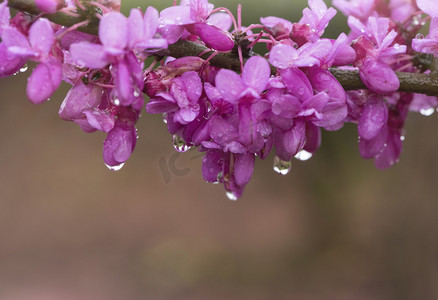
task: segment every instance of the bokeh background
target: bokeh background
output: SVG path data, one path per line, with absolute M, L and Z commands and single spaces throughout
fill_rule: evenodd
M 227 299 L 364 299 L 438 299 L 438 159 L 437 116 L 424 117 L 411 113 L 408 118 L 401 162 L 385 172 L 375 169 L 372 161 L 364 160 L 358 154 L 356 127 L 348 124 L 338 132 L 324 132 L 322 148 L 309 162 L 294 162 L 292 173 L 285 177 L 272 172 L 272 158 L 257 162 L 253 178 L 241 199 L 237 203 L 226 199 L 222 186 L 207 184 L 201 179 L 201 157 L 193 150 L 176 157 L 176 166 L 182 173 L 172 171 L 169 161 L 174 153 L 170 137 L 159 116 L 144 114 L 138 124 L 139 138 L 135 152 L 122 170 L 113 173 L 104 166 L 101 153 L 104 135 L 83 133 L 76 124 L 60 120 L 57 111 L 69 86 L 65 85 L 46 103 L 35 107 L 26 99 L 25 88 L 28 72 L 0 80 L 0 271 L 0 299 L 10 300 Z M 273 15 L 296 20 L 306 3 L 287 0 L 264 1 L 242 0 L 244 25 L 257 22 L 259 17 Z M 126 13 L 130 7 L 154 5 L 160 9 L 173 1 L 123 2 L 123 8 Z M 329 37 L 345 30 L 345 18 L 339 14 L 330 26 Z M 210 1 L 218 6 L 227 6 L 234 12 L 238 1 Z M 168 168 L 159 167 L 160 159 Z

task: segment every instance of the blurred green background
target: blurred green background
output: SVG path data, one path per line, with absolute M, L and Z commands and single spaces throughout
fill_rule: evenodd
M 222 186 L 204 183 L 201 174 L 201 159 L 194 150 L 177 156 L 176 167 L 188 174 L 180 177 L 170 169 L 158 167 L 160 159 L 168 165 L 174 152 L 169 135 L 159 116 L 144 114 L 138 124 L 139 138 L 136 151 L 121 171 L 112 173 L 104 166 L 101 153 L 104 133 L 85 134 L 74 123 L 61 121 L 56 113 L 69 86 L 65 85 L 46 103 L 35 107 L 25 97 L 25 84 L 30 71 L 0 80 L 0 168 L 0 300 L 22 300 L 215 299 L 365 299 L 438 299 L 438 197 L 437 118 L 410 114 L 406 125 L 406 139 L 400 163 L 385 172 L 375 169 L 372 161 L 364 160 L 358 154 L 356 127 L 348 124 L 338 132 L 324 132 L 322 148 L 310 161 L 294 163 L 291 175 L 281 176 L 272 171 L 272 157 L 256 163 L 256 170 L 241 199 L 235 203 L 226 199 Z M 305 3 L 297 1 L 265 1 L 243 0 L 243 24 L 258 22 L 258 17 L 273 15 L 297 21 Z M 131 2 L 122 3 L 125 13 L 133 6 L 164 8 L 173 1 Z M 345 18 L 339 15 L 330 26 L 331 37 L 345 30 Z M 238 1 L 211 1 L 217 6 L 226 6 L 234 12 Z

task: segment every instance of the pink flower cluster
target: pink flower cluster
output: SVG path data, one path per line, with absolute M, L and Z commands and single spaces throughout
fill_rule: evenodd
M 60 106 L 59 114 L 62 119 L 75 122 L 86 132 L 101 131 L 107 133 L 103 148 L 104 163 L 112 169 L 119 169 L 132 154 L 137 140 L 136 124 L 142 111 L 162 114 L 177 150 L 183 152 L 194 146 L 204 153 L 202 171 L 205 181 L 223 184 L 230 200 L 239 198 L 252 175 L 256 158 L 265 159 L 274 150 L 274 170 L 281 174 L 288 174 L 293 159 L 309 159 L 321 145 L 321 130 L 339 130 L 346 121 L 358 124 L 359 152 L 365 158 L 374 158 L 377 168 L 388 168 L 398 161 L 402 146 L 404 123 L 409 110 L 430 114 L 437 108 L 438 98 L 398 91 L 400 84 L 396 72 L 427 73 L 434 71 L 429 67 L 415 63 L 420 56 L 438 56 L 438 4 L 433 0 L 347 0 L 334 0 L 333 5 L 348 16 L 349 34 L 341 33 L 337 39 L 323 38 L 324 31 L 337 11 L 320 0 L 309 0 L 309 7 L 304 9 L 302 18 L 295 22 L 271 16 L 261 18 L 260 23 L 244 27 L 240 24 L 240 8 L 237 21 L 226 8 L 216 8 L 206 0 L 181 0 L 180 5 L 174 5 L 159 12 L 151 6 L 145 11 L 133 8 L 127 18 L 118 11 L 119 5 L 106 6 L 100 2 L 95 4 L 101 11 L 98 37 L 77 31 L 79 26 L 64 28 L 45 19 L 20 13 L 11 18 L 6 2 L 0 3 L 0 78 L 20 71 L 29 59 L 38 63 L 28 80 L 27 96 L 36 105 L 47 100 L 63 81 L 73 85 Z M 175 58 L 168 55 L 167 47 L 181 40 L 202 44 L 214 53 L 206 60 L 193 56 Z M 367 89 L 347 91 L 329 71 L 333 68 L 358 71 Z M 78 2 L 38 0 L 36 4 L 44 13 L 54 13 L 59 10 L 72 15 L 85 8 Z M 241 65 L 241 72 L 220 68 L 211 63 L 211 59 L 220 52 L 234 52 Z M 251 48 L 257 44 L 266 44 L 267 54 L 262 56 L 252 53 Z M 430 33 L 425 37 L 416 34 L 430 18 Z

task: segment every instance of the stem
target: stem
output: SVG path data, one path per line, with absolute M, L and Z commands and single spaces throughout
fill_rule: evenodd
M 399 91 L 405 92 L 425 94 L 431 96 L 438 96 L 438 79 L 427 74 L 423 74 L 400 72 L 396 72 L 400 82 L 400 86 Z M 97 35 L 98 31 L 99 19 L 88 14 L 81 15 L 80 17 L 74 17 L 61 12 L 50 15 L 44 15 L 42 16 L 57 24 L 69 27 L 73 26 L 78 23 L 88 20 L 91 22 L 88 25 L 78 28 L 79 31 Z M 178 58 L 189 56 L 197 56 L 204 52 L 202 56 L 206 60 L 211 53 L 205 46 L 192 42 L 181 40 L 169 46 L 167 50 L 160 51 L 159 55 L 169 55 Z M 358 71 L 343 70 L 331 67 L 330 71 L 343 87 L 346 90 L 367 89 L 360 79 Z M 232 70 L 239 72 L 241 66 L 239 60 L 235 53 L 219 53 L 210 60 L 211 65 Z M 37 8 L 33 0 L 8 0 L 8 6 L 33 15 L 37 15 L 41 13 Z M 275 72 L 274 68 L 271 69 Z M 0 0 L 0 3 L 4 1 Z

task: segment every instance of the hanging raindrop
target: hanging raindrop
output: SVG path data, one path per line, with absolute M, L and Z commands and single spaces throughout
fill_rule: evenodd
M 236 201 L 238 198 L 234 192 L 228 191 L 227 190 L 226 195 L 229 200 Z
M 176 151 L 180 152 L 184 152 L 188 151 L 191 147 L 187 145 L 183 138 L 182 138 L 178 135 L 174 134 L 173 137 L 173 145 Z
M 281 160 L 278 156 L 275 156 L 274 161 L 274 165 L 273 167 L 274 171 L 282 175 L 286 175 L 290 172 L 291 168 L 291 161 L 285 161 Z
M 433 114 L 435 110 L 432 106 L 431 108 L 424 109 L 420 109 L 420 113 L 424 116 L 429 116 Z
M 296 159 L 303 161 L 310 160 L 308 159 L 312 158 L 312 156 L 313 154 L 303 149 L 304 150 L 299 151 L 295 156 Z
M 109 169 L 113 171 L 119 171 L 123 167 L 125 163 L 121 163 L 121 164 L 115 166 L 111 166 L 106 164 L 104 165 Z
M 27 71 L 28 70 L 28 66 L 26 63 L 22 68 L 21 67 L 19 71 L 22 72 L 22 73 Z

